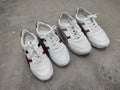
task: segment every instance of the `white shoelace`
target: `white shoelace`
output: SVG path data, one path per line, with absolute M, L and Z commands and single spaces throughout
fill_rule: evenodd
M 79 29 L 76 25 L 75 23 L 71 22 L 69 23 L 71 24 L 68 28 L 68 30 L 71 35 L 71 36 L 74 40 L 78 40 L 80 37 L 81 36 L 79 30 L 78 32 Z
M 98 16 L 94 15 L 89 15 L 88 18 L 86 18 L 84 22 L 86 23 L 84 24 L 88 24 L 87 25 L 90 29 L 92 32 L 97 32 L 99 29 L 98 25 L 94 19 Z
M 52 50 L 59 48 L 60 45 L 58 36 L 56 34 L 51 31 L 46 35 L 47 36 L 43 39 L 45 39 L 45 43 L 47 43 Z
M 29 42 L 27 48 L 29 56 L 29 58 L 34 58 L 34 61 L 33 61 L 35 64 L 40 63 L 43 58 L 44 58 L 42 54 L 42 51 L 41 53 L 39 47 L 38 47 L 34 44 L 31 42 Z

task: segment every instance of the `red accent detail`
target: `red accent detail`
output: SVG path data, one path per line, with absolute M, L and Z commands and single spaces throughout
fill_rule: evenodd
M 67 35 L 67 39 L 70 39 L 72 37 L 68 36 Z
M 61 43 L 62 41 L 60 38 L 59 42 Z
M 49 49 L 51 48 L 47 47 L 45 48 Z
M 90 32 L 89 28 L 88 30 L 85 30 L 85 32 Z
M 31 61 L 32 63 L 32 59 L 28 59 L 29 64 Z
M 45 54 L 47 52 L 43 51 L 42 53 Z

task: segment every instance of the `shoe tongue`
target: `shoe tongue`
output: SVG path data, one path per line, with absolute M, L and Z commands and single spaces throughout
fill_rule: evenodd
M 75 21 L 70 21 L 72 22 L 68 22 L 70 23 L 66 25 L 69 27 L 72 27 L 76 24 Z
M 43 31 L 41 35 L 39 36 L 42 38 L 46 38 L 46 36 L 48 36 L 53 35 L 52 31 L 53 33 L 53 29 L 51 28 L 48 30 Z
M 52 31 L 49 31 L 46 36 L 47 37 L 48 37 L 52 38 L 54 35 Z
M 83 15 L 85 16 L 78 19 L 81 21 L 88 20 L 91 16 L 92 15 Z
M 81 19 L 79 20 L 84 20 L 88 19 L 88 15 L 84 17 L 79 18 Z
M 37 41 L 36 39 L 32 41 L 28 41 L 28 45 L 30 46 L 39 44 L 38 43 L 38 39 Z
M 41 30 L 43 31 L 39 34 L 42 39 L 44 39 L 47 35 L 53 31 L 53 29 L 51 28 L 48 30 Z
M 80 19 L 81 23 L 85 23 L 83 22 L 89 20 L 91 21 L 91 19 L 87 17 L 82 18 Z
M 96 14 L 92 14 L 87 16 L 89 18 L 97 18 L 97 15 Z

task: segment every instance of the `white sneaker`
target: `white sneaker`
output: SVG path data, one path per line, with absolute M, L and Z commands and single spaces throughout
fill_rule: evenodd
M 83 9 L 77 9 L 77 14 L 76 12 L 75 16 L 78 22 L 82 27 L 88 38 L 92 45 L 97 48 L 103 48 L 107 47 L 110 43 L 110 41 L 108 37 L 104 31 L 97 23 L 95 19 L 97 16 L 92 14 L 89 12 Z
M 64 66 L 68 64 L 70 62 L 70 58 L 68 50 L 61 40 L 59 38 L 55 33 L 56 26 L 55 25 L 51 26 L 43 22 L 38 22 L 37 24 L 36 31 L 40 38 L 44 40 L 43 41 L 48 50 L 48 51 L 50 55 L 50 56 L 54 63 L 60 66 Z
M 23 48 L 23 50 L 28 60 L 27 60 L 30 66 L 30 68 L 33 74 L 39 79 L 45 81 L 43 80 L 47 80 L 51 78 L 53 74 L 53 68 L 51 62 L 47 56 L 41 45 L 40 45 L 38 40 L 36 36 L 28 30 L 24 29 L 21 33 L 21 44 Z
M 84 55 L 90 53 L 91 49 L 91 46 L 89 42 L 86 37 L 81 30 L 81 29 L 78 25 L 76 20 L 66 13 L 65 12 L 61 14 L 59 20 L 58 18 L 58 23 L 60 30 L 59 30 L 62 35 L 66 40 L 69 48 L 75 53 L 79 55 Z

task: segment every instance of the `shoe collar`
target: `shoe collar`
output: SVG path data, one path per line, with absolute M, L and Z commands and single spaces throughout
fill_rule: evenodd
M 61 22 L 62 17 L 63 18 L 67 18 L 71 19 L 72 22 L 77 23 L 75 19 L 66 12 L 62 12 L 60 16 L 59 15 L 58 23 L 62 26 L 66 27 L 66 25 L 63 25 Z
M 76 19 L 80 21 L 90 18 L 90 19 L 93 18 L 91 19 L 96 18 L 97 18 L 97 15 L 95 14 L 90 13 L 90 12 L 85 9 L 81 8 L 78 8 L 75 15 Z M 80 18 L 79 19 L 78 14 L 81 14 L 85 16 L 85 17 Z
M 36 31 L 40 37 L 41 38 L 45 38 L 45 36 L 49 33 L 53 32 L 57 27 L 55 25 L 51 26 L 48 24 L 44 22 L 37 22 Z M 44 33 L 40 33 L 39 29 L 40 25 L 44 26 L 48 28 L 49 28 L 47 32 L 43 34 Z
M 26 33 L 27 33 L 34 37 L 34 41 L 33 39 L 32 43 L 38 43 L 37 37 L 30 31 L 27 29 L 23 29 L 21 32 L 21 44 L 23 47 L 24 48 L 28 45 L 25 45 L 24 41 L 24 37 Z M 27 43 L 30 44 L 32 42 Z

